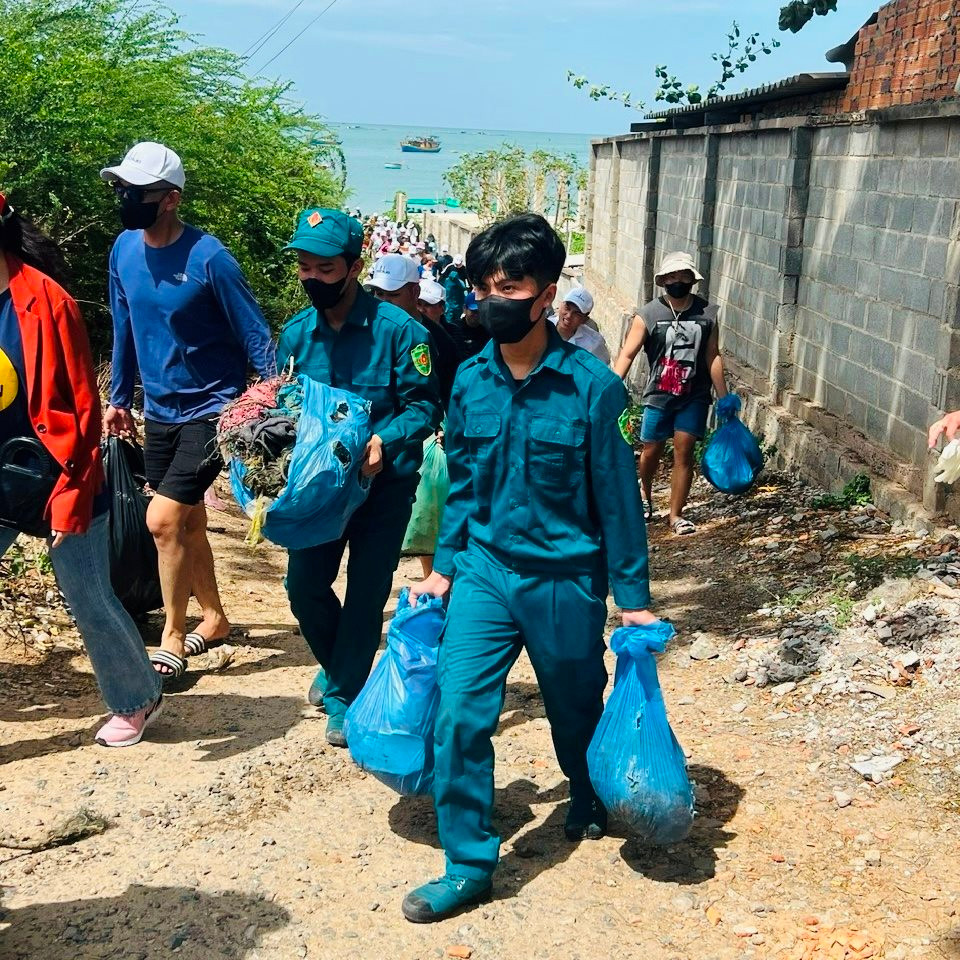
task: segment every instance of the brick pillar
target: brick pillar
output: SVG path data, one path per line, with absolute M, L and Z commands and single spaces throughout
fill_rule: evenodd
M 710 300 L 709 290 L 710 286 L 717 193 L 717 180 L 720 136 L 716 134 L 709 134 L 705 137 L 706 161 L 702 206 L 697 238 L 696 262 L 705 279 L 698 290 L 701 297 Z
M 788 186 L 786 215 L 786 243 L 782 246 L 780 263 L 781 285 L 769 375 L 770 399 L 781 404 L 784 391 L 792 386 L 794 359 L 794 338 L 796 326 L 799 283 L 802 270 L 804 229 L 808 203 L 813 130 L 804 126 L 791 130 L 790 143 L 791 177 Z
M 659 204 L 660 169 L 662 137 L 650 137 L 650 149 L 644 207 L 645 208 L 641 276 L 637 299 L 640 306 L 654 299 L 654 278 L 655 270 L 657 221 Z
M 610 179 L 610 192 L 609 215 L 610 223 L 609 246 L 607 254 L 607 260 L 610 272 L 606 279 L 608 284 L 613 285 L 615 281 L 617 266 L 617 251 L 619 228 L 619 211 L 620 177 L 623 146 L 623 142 L 618 139 L 613 143 L 612 164 Z

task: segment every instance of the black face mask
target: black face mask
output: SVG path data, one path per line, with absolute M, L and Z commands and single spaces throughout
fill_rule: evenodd
M 672 283 L 666 284 L 664 288 L 667 294 L 673 298 L 679 300 L 685 299 L 690 293 L 694 284 L 686 281 L 680 281 Z
M 343 297 L 346 291 L 348 283 L 348 277 L 343 280 L 330 283 L 314 278 L 301 279 L 303 288 L 314 307 L 320 312 L 334 307 Z
M 477 301 L 478 322 L 490 335 L 493 340 L 500 344 L 510 344 L 519 342 L 532 330 L 531 309 L 539 295 L 520 300 L 496 296 L 488 296 Z
M 119 214 L 122 225 L 127 230 L 148 229 L 156 224 L 159 214 L 160 201 L 149 203 L 141 202 L 129 197 L 125 197 L 120 200 Z

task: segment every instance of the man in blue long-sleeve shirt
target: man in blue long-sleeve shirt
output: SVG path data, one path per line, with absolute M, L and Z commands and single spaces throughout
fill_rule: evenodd
M 146 519 L 157 544 L 166 620 L 160 650 L 150 659 L 164 678 L 178 678 L 186 668 L 185 656 L 202 652 L 210 642 L 224 639 L 231 630 L 219 598 L 212 552 L 207 538 L 204 494 L 223 466 L 216 445 L 216 419 L 225 405 L 244 391 L 249 363 L 262 378 L 276 373 L 274 348 L 265 319 L 236 261 L 216 238 L 184 223 L 177 214 L 186 177 L 178 155 L 158 143 L 140 143 L 118 165 L 100 172 L 116 188 L 124 231 L 117 239 L 110 257 L 110 293 L 114 330 L 111 395 L 104 426 L 113 434 L 134 434 L 131 407 L 138 370 L 144 393 L 146 477 L 155 492 Z M 197 598 L 204 617 L 195 632 L 186 635 L 186 608 L 192 591 Z

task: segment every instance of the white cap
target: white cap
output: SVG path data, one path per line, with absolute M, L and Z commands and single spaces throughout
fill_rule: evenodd
M 594 307 L 594 301 L 592 296 L 583 286 L 578 286 L 573 288 L 564 296 L 563 301 L 572 305 L 584 315 L 588 315 Z
M 457 266 L 463 265 L 464 261 L 464 256 L 462 253 L 458 253 L 453 256 L 453 264 Z
M 449 248 L 447 245 L 443 245 L 440 249 L 440 253 L 443 255 L 447 255 L 449 252 Z
M 703 277 L 697 270 L 692 256 L 685 252 L 674 252 L 665 255 L 655 276 L 654 281 L 659 286 L 662 277 L 671 273 L 684 271 L 688 271 L 692 273 L 696 282 L 702 281 Z
M 185 183 L 185 173 L 180 157 L 173 151 L 159 143 L 147 141 L 137 144 L 129 151 L 119 165 L 102 169 L 100 175 L 103 180 L 108 181 L 119 179 L 133 186 L 142 187 L 150 186 L 163 182 L 182 190 Z
M 409 257 L 401 254 L 387 254 L 379 259 L 374 266 L 372 277 L 366 286 L 376 288 L 390 292 L 394 292 L 407 284 L 419 282 L 419 273 L 417 263 Z
M 420 282 L 420 289 L 419 300 L 430 305 L 435 305 L 439 303 L 445 302 L 446 296 L 445 288 L 441 284 L 434 280 L 430 279 L 422 279 Z

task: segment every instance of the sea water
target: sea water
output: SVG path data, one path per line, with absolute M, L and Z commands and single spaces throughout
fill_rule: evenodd
M 591 134 L 576 134 L 441 128 L 427 123 L 418 128 L 410 126 L 331 123 L 330 128 L 341 140 L 347 166 L 347 183 L 350 193 L 347 203 L 351 208 L 359 208 L 363 214 L 380 213 L 392 205 L 396 192 L 401 190 L 412 198 L 446 198 L 452 193 L 443 178 L 444 172 L 456 164 L 462 155 L 498 149 L 505 144 L 522 147 L 529 152 L 538 149 L 561 155 L 573 154 L 586 170 L 588 166 Z M 420 135 L 437 136 L 443 145 L 439 154 L 401 153 L 401 140 Z M 386 163 L 401 163 L 401 169 L 385 169 Z

